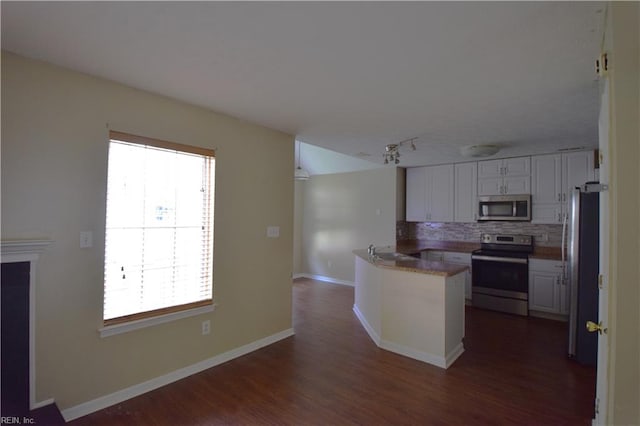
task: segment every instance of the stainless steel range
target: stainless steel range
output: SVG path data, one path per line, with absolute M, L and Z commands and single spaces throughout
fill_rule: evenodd
M 498 311 L 527 316 L 528 312 L 528 255 L 533 252 L 533 236 L 524 235 L 482 234 L 481 248 L 472 252 L 472 298 L 474 306 Z

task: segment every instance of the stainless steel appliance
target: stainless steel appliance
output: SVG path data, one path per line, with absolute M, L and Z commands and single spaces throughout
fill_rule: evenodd
M 602 187 L 596 182 L 589 182 L 581 187 L 572 190 L 569 207 L 569 242 L 567 250 L 567 268 L 570 292 L 569 339 L 568 354 L 579 362 L 588 365 L 597 365 L 597 333 L 589 333 L 585 327 L 586 321 L 598 321 L 598 304 L 599 292 L 598 285 L 599 263 L 599 192 Z
M 533 252 L 533 236 L 524 235 L 482 234 L 481 248 L 472 252 L 472 295 L 473 305 L 477 307 L 500 311 L 524 316 L 528 316 L 528 255 Z
M 522 194 L 520 195 L 502 195 L 482 196 L 478 197 L 478 221 L 492 221 L 496 220 L 503 221 L 531 221 L 531 194 Z

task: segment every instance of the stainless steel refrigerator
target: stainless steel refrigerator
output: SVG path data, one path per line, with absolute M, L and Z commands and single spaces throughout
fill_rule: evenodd
M 586 328 L 586 321 L 598 321 L 598 305 L 599 291 L 598 287 L 599 261 L 599 188 L 598 182 L 589 182 L 583 186 L 572 190 L 569 207 L 567 261 L 568 282 L 570 287 L 569 336 L 568 355 L 582 364 L 595 366 L 597 362 L 598 333 L 590 333 Z

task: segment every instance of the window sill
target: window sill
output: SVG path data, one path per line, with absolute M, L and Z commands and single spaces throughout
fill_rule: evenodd
M 214 311 L 217 304 L 213 302 L 213 304 L 186 310 L 138 320 L 125 323 L 102 327 L 98 329 L 101 338 L 103 338 L 128 332 L 165 323 Z

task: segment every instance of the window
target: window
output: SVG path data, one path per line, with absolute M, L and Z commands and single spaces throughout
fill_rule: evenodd
M 167 142 L 111 131 L 109 150 L 105 248 L 104 292 L 104 325 L 108 326 L 204 306 L 212 304 L 214 183 L 215 169 L 214 151 Z

